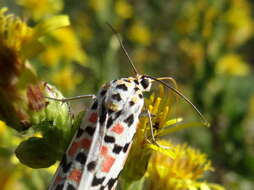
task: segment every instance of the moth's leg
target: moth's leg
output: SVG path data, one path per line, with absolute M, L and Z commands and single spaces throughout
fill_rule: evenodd
M 149 125 L 151 137 L 152 138 L 151 141 L 147 138 L 146 133 L 145 134 L 146 137 L 148 142 L 149 142 L 156 145 L 157 146 L 161 148 L 168 149 L 169 149 L 169 147 L 158 144 L 156 140 L 154 135 L 153 128 L 152 119 L 150 111 L 147 109 L 146 110 L 148 115 L 149 121 Z
M 149 116 L 147 112 L 148 111 L 143 111 L 145 112 L 141 112 L 139 116 L 139 118 L 146 117 L 148 117 Z M 155 115 L 150 113 L 151 118 L 152 117 L 155 117 Z
M 61 99 L 49 97 L 44 97 L 47 99 L 53 100 L 57 101 L 66 102 L 73 100 L 77 100 L 86 98 L 90 98 L 95 99 L 96 97 L 97 96 L 93 94 L 89 94 L 87 95 L 83 95 L 67 98 L 63 98 Z

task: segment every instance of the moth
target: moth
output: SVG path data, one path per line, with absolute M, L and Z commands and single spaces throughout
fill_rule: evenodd
M 183 94 L 160 79 L 146 75 L 142 75 L 138 74 L 119 37 L 118 39 L 134 70 L 136 76 L 111 81 L 103 85 L 94 99 L 81 124 L 74 136 L 62 160 L 51 185 L 48 190 L 112 190 L 116 187 L 118 177 L 124 166 L 125 161 L 132 144 L 132 140 L 135 134 L 140 115 L 144 104 L 144 98 L 143 93 L 149 91 L 153 81 L 159 82 L 176 93 L 181 96 L 203 117 L 197 109 Z M 117 34 L 113 28 L 111 29 Z

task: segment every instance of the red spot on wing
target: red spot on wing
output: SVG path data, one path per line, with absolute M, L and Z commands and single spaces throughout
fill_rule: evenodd
M 78 183 L 80 182 L 81 176 L 82 174 L 80 170 L 76 169 L 74 169 L 74 171 L 73 169 L 68 177 L 68 179 L 69 179 Z
M 102 146 L 101 149 L 100 153 L 102 154 L 100 155 L 106 156 L 108 152 L 108 148 L 106 146 Z
M 82 139 L 82 141 L 81 139 L 79 143 L 82 148 L 84 148 L 89 149 L 89 148 L 91 144 L 91 140 L 87 139 Z
M 109 171 L 114 163 L 115 162 L 115 158 L 111 157 L 112 156 L 107 156 L 104 161 L 102 167 L 102 171 L 105 172 L 109 172 Z
M 63 178 L 59 176 L 57 176 L 55 180 L 56 185 L 57 184 L 61 182 L 64 178 Z
M 122 125 L 118 123 L 118 124 L 115 125 L 111 130 L 116 133 L 119 134 L 121 134 L 124 130 L 124 129 L 123 125 Z
M 78 145 L 79 147 L 78 143 L 74 142 L 73 142 L 70 149 L 69 148 L 68 155 L 70 156 L 74 156 L 78 149 Z
M 95 112 L 94 112 L 90 115 L 89 120 L 90 122 L 95 123 L 97 122 L 98 114 Z

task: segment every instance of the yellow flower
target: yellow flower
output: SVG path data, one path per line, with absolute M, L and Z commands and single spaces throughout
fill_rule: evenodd
M 17 79 L 21 74 L 21 72 L 25 70 L 30 71 L 31 77 L 33 74 L 32 70 L 27 67 L 28 65 L 25 61 L 26 56 L 24 50 L 32 37 L 32 28 L 29 27 L 23 22 L 18 18 L 11 14 L 7 15 L 6 16 L 7 8 L 2 8 L 0 11 L 0 98 L 1 96 L 0 103 L 5 109 L 4 111 L 0 111 L 1 118 L 3 118 L 7 124 L 12 126 L 16 124 L 17 117 L 24 120 L 25 114 L 22 113 L 22 108 L 20 104 L 15 108 L 15 101 L 18 101 L 18 90 L 16 86 L 18 81 Z
M 213 171 L 211 164 L 206 155 L 199 152 L 199 151 L 187 146 L 186 144 L 182 145 L 175 145 L 170 142 L 164 141 L 159 141 L 159 143 L 164 145 L 170 147 L 175 154 L 175 158 L 173 159 L 162 153 L 158 152 L 153 152 L 149 162 L 147 172 L 146 174 L 149 182 L 147 189 L 156 190 L 165 190 L 163 189 L 172 190 L 199 190 L 197 189 L 206 190 L 223 190 L 224 188 L 218 185 L 200 181 L 206 171 Z
M 32 29 L 23 22 L 18 18 L 11 14 L 5 15 L 8 9 L 3 7 L 0 11 L 0 69 L 1 73 L 0 78 L 0 86 L 8 86 L 20 72 L 23 67 L 24 61 L 24 57 L 22 53 L 23 48 L 27 44 L 30 39 L 32 35 Z
M 231 25 L 231 28 L 229 33 L 228 38 L 229 45 L 234 46 L 240 45 L 241 44 L 251 37 L 252 33 L 253 35 L 253 30 L 252 11 L 250 3 L 246 0 L 230 0 L 229 6 L 230 4 L 229 10 L 226 12 L 225 17 L 226 21 Z
M 218 62 L 216 66 L 216 71 L 221 74 L 233 75 L 238 76 L 243 76 L 247 75 L 250 71 L 249 65 L 247 65 L 247 63 L 243 61 L 241 57 L 239 55 L 235 54 L 231 53 L 233 54 L 227 54 L 223 56 L 223 57 L 218 60 Z
M 43 17 L 57 13 L 59 13 L 63 8 L 63 4 L 62 0 L 16 0 L 18 4 L 24 7 L 25 9 L 25 13 L 28 17 L 32 17 L 34 20 L 38 20 L 42 18 Z
M 133 10 L 131 5 L 125 1 L 123 0 L 118 0 L 115 5 L 115 10 L 118 16 L 123 18 L 126 19 L 131 18 L 133 14 Z
M 133 24 L 129 30 L 128 34 L 130 39 L 138 43 L 145 45 L 149 45 L 151 42 L 151 34 L 149 30 L 145 25 L 140 22 L 137 22 Z
M 176 100 L 174 96 L 169 93 L 165 93 L 165 90 L 163 86 L 159 86 L 159 91 L 157 95 L 153 94 L 148 98 L 150 99 L 146 99 L 146 106 L 151 114 L 151 124 L 148 116 L 140 118 L 140 124 L 139 124 L 135 140 L 140 144 L 143 144 L 144 147 L 150 149 L 162 152 L 168 155 L 169 156 L 174 157 L 174 155 L 170 149 L 167 149 L 160 147 L 153 142 L 153 137 L 155 140 L 159 137 L 166 135 L 171 133 L 167 130 L 175 127 L 171 127 L 182 121 L 182 118 L 171 118 L 170 120 L 170 116 L 172 112 L 173 102 Z M 153 134 L 151 134 L 151 133 L 151 128 L 152 126 Z M 153 135 L 154 137 L 151 136 Z
M 68 61 L 76 61 L 79 63 L 83 64 L 86 62 L 87 58 L 85 52 L 81 49 L 81 45 L 77 38 L 76 37 L 74 31 L 70 28 L 66 27 L 55 31 L 51 33 L 51 38 L 47 39 L 44 39 L 44 43 L 47 45 L 47 49 L 41 54 L 41 58 L 44 64 L 48 65 L 49 66 L 55 65 L 59 63 L 63 60 Z
M 171 113 L 171 109 L 168 105 L 172 105 L 172 101 L 169 95 L 164 92 L 164 89 L 161 85 L 160 88 L 159 95 L 154 95 L 156 94 L 151 95 L 149 99 L 146 99 L 146 106 L 152 115 L 152 122 L 153 126 L 150 126 L 149 119 L 147 115 L 140 118 L 139 124 L 134 139 L 126 164 L 126 166 L 122 175 L 123 179 L 130 182 L 137 180 L 144 176 L 146 169 L 147 164 L 151 154 L 153 150 L 162 152 L 166 155 L 171 157 L 175 157 L 171 149 L 167 149 L 159 147 L 153 144 L 151 136 L 150 127 L 154 128 L 153 129 L 155 139 L 160 136 L 159 131 L 165 127 L 171 125 L 178 123 L 181 119 L 168 119 Z M 145 115 L 147 113 L 143 110 Z
M 28 25 L 19 18 L 11 14 L 6 14 L 8 8 L 2 8 L 0 11 L 0 98 L 0 104 L 4 107 L 4 111 L 0 111 L 1 118 L 3 118 L 7 125 L 20 130 L 27 126 L 27 122 L 29 118 L 27 110 L 27 103 L 25 98 L 26 89 L 29 83 L 35 83 L 38 79 L 34 70 L 28 61 L 31 57 L 36 55 L 43 50 L 43 46 L 39 39 L 48 32 L 55 29 L 69 24 L 68 17 L 62 15 L 49 18 L 41 22 L 31 29 Z
M 5 15 L 8 9 L 7 8 L 3 8 L 1 9 L 0 10 L 0 41 L 1 46 L 5 46 L 9 48 L 14 50 L 19 51 L 24 44 L 27 43 L 27 42 L 31 36 L 32 32 L 32 29 L 26 25 L 27 24 L 23 22 L 18 18 L 11 14 L 7 15 Z
M 65 26 L 69 24 L 68 18 L 65 16 L 58 16 L 47 19 L 37 25 L 33 28 L 29 27 L 25 22 L 11 14 L 5 15 L 7 8 L 2 8 L 0 11 L 0 69 L 1 73 L 0 78 L 0 85 L 7 85 L 14 82 L 10 80 L 16 80 L 14 78 L 20 75 L 21 72 L 28 68 L 31 72 L 31 67 L 28 66 L 27 59 L 39 53 L 42 49 L 42 45 L 38 40 L 41 36 L 50 31 L 60 27 Z M 1 82 L 4 81 L 4 84 Z
M 163 141 L 157 141 L 159 137 L 164 136 L 173 132 L 181 130 L 188 127 L 199 126 L 204 124 L 197 122 L 187 123 L 181 124 L 182 118 L 170 118 L 173 103 L 175 100 L 175 96 L 171 96 L 171 94 L 165 92 L 164 86 L 159 86 L 159 90 L 156 94 L 152 94 L 149 98 L 145 100 L 145 107 L 150 111 L 151 115 L 151 124 L 150 122 L 150 118 L 146 115 L 140 117 L 139 122 L 137 129 L 130 152 L 123 171 L 121 176 L 122 184 L 130 184 L 134 181 L 139 180 L 145 175 L 150 157 L 154 153 L 152 152 L 156 152 L 160 155 L 161 153 L 165 158 L 170 160 L 176 158 L 179 153 L 175 150 L 175 146 L 171 143 L 166 143 Z M 204 157 L 200 156 L 201 157 L 195 157 L 192 159 L 200 159 Z M 176 87 L 175 81 L 171 81 Z M 146 114 L 146 110 L 144 108 L 143 113 Z M 209 168 L 207 164 L 204 168 Z M 152 133 L 153 132 L 154 139 L 153 140 Z M 198 168 L 196 168 L 197 173 L 198 172 Z M 128 187 L 123 187 L 124 189 Z
M 73 90 L 78 83 L 82 80 L 82 76 L 80 74 L 73 72 L 75 71 L 71 68 L 73 67 L 66 67 L 64 68 L 56 73 L 56 74 L 52 76 L 52 80 L 56 85 L 57 86 L 64 91 L 69 92 Z

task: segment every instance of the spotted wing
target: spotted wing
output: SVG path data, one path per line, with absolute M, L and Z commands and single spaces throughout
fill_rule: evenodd
M 134 135 L 136 131 L 136 127 L 143 103 L 143 98 L 141 92 L 136 86 L 134 82 L 119 80 L 117 81 L 113 81 L 108 85 L 101 89 L 96 99 L 89 110 L 66 152 L 55 177 L 53 184 L 50 186 L 49 190 L 93 190 L 106 189 L 111 190 L 116 184 L 117 179 L 126 159 L 128 150 L 131 144 Z
M 82 174 L 86 165 L 89 153 L 92 146 L 96 146 L 92 143 L 100 142 L 99 137 L 99 129 L 100 129 L 98 120 L 99 108 L 100 107 L 98 99 L 95 99 L 86 115 L 83 120 L 81 125 L 74 136 L 65 154 L 64 155 L 59 167 L 55 175 L 53 182 L 49 188 L 49 190 L 78 190 Z
M 99 137 L 100 145 L 90 149 L 89 154 L 90 157 L 87 161 L 87 166 L 94 166 L 91 168 L 85 167 L 80 184 L 79 190 L 97 190 L 101 189 L 110 190 L 116 186 L 116 182 L 125 162 L 129 148 L 132 142 L 132 139 L 135 133 L 139 115 L 143 105 L 143 97 L 140 90 L 136 88 L 135 83 L 125 82 L 122 79 L 111 83 L 104 98 L 101 103 L 99 119 L 99 123 L 101 130 L 99 130 Z

